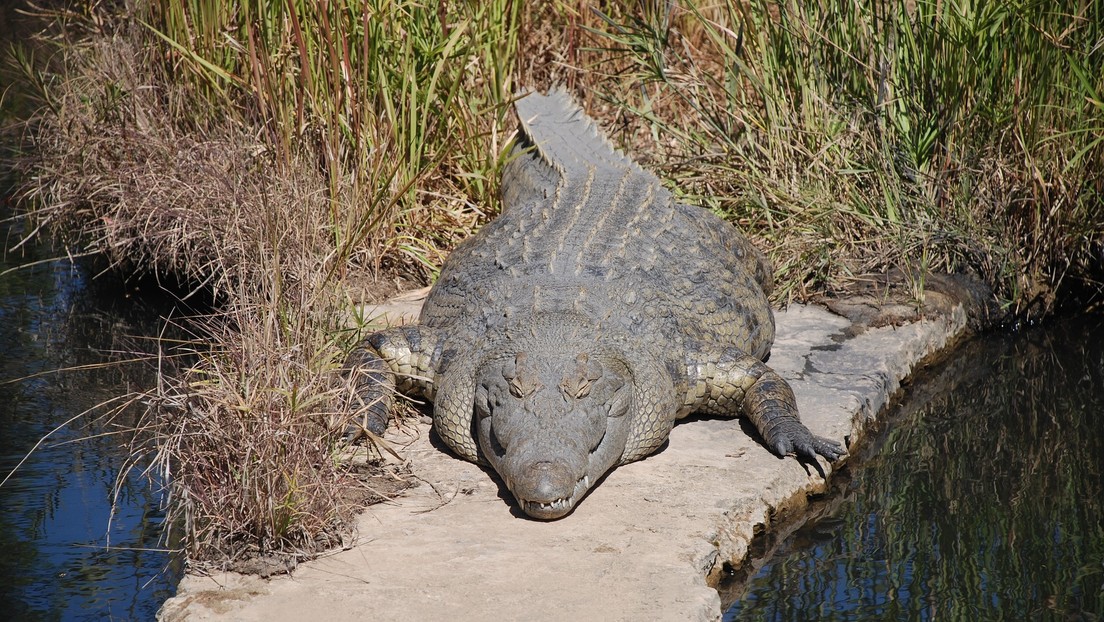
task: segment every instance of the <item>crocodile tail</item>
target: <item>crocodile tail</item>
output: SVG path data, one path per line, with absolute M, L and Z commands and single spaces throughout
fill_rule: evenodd
M 604 164 L 617 169 L 631 168 L 639 170 L 639 166 L 610 143 L 565 89 L 556 87 L 546 95 L 534 92 L 520 97 L 515 104 L 521 126 L 521 138 L 519 142 L 534 146 L 543 161 L 564 174 L 584 165 Z

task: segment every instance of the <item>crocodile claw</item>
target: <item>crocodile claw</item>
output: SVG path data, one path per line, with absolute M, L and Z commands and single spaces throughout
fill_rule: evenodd
M 345 439 L 352 444 L 367 435 L 367 431 L 376 436 L 382 436 L 386 429 L 389 419 L 392 406 L 395 383 L 394 376 L 387 364 L 375 351 L 362 346 L 358 347 L 350 354 L 345 367 L 352 373 L 355 384 L 355 401 L 354 406 L 358 407 L 360 416 L 349 422 L 344 434 Z
M 797 438 L 785 437 L 778 439 L 771 448 L 777 456 L 784 457 L 793 454 L 801 464 L 812 464 L 822 478 L 825 478 L 825 474 L 817 458 L 818 455 L 825 457 L 831 464 L 848 454 L 841 444 L 835 441 L 815 436 L 807 432 Z

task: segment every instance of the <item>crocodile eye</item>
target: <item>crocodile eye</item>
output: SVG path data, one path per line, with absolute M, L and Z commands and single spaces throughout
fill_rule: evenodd
M 517 378 L 513 378 L 508 381 L 508 385 L 510 393 L 515 397 L 520 399 L 525 397 L 524 389 L 522 385 L 518 382 Z
M 502 376 L 506 380 L 510 393 L 515 397 L 521 399 L 528 397 L 543 387 L 535 370 L 528 362 L 526 353 L 517 353 L 513 362 L 507 362 L 502 369 Z
M 602 367 L 598 361 L 591 361 L 586 353 L 581 353 L 576 358 L 576 366 L 563 377 L 560 387 L 566 398 L 575 399 L 584 398 L 591 393 L 592 385 L 602 377 Z
M 566 397 L 574 399 L 579 399 L 584 398 L 590 394 L 592 382 L 586 379 L 566 379 L 561 383 L 560 388 Z

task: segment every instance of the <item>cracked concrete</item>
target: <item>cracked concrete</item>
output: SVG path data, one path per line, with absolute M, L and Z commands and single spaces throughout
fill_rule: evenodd
M 177 596 L 166 603 L 159 617 L 167 622 L 217 620 L 280 622 L 284 620 L 487 620 L 718 620 L 723 603 L 710 582 L 718 577 L 725 562 L 744 563 L 754 533 L 771 528 L 772 517 L 805 507 L 808 496 L 826 488 L 819 476 L 794 460 L 772 457 L 741 420 L 697 419 L 677 424 L 665 449 L 646 460 L 617 468 L 584 499 L 574 513 L 556 522 L 538 522 L 521 517 L 495 479 L 481 467 L 456 459 L 429 441 L 427 425 L 418 424 L 416 439 L 392 434 L 389 439 L 404 449 L 422 483 L 396 502 L 370 507 L 359 520 L 359 541 L 351 548 L 299 566 L 293 575 L 266 579 L 230 574 L 185 577 Z M 778 334 L 769 364 L 792 383 L 803 420 L 816 434 L 851 443 L 861 436 L 919 361 L 945 347 L 966 330 L 966 313 L 958 306 L 939 319 L 865 330 L 819 307 L 795 305 L 777 314 Z

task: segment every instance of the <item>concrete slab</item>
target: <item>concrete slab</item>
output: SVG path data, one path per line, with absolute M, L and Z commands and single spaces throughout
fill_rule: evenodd
M 359 540 L 353 548 L 301 565 L 292 576 L 263 579 L 232 574 L 184 578 L 177 596 L 166 603 L 159 617 L 167 622 L 214 620 L 264 621 L 324 620 L 718 620 L 722 614 L 719 593 L 709 585 L 726 561 L 743 562 L 754 533 L 771 528 L 772 516 L 806 506 L 808 495 L 825 490 L 821 478 L 792 459 L 781 460 L 769 454 L 738 420 L 700 419 L 677 425 L 665 450 L 641 462 L 617 468 L 565 519 L 548 523 L 521 518 L 496 480 L 480 467 L 454 458 L 429 442 L 427 425 L 417 426 L 414 440 L 392 435 L 390 441 L 403 445 L 421 484 L 395 503 L 370 507 L 359 520 Z M 777 314 L 778 336 L 769 364 L 792 383 L 804 421 L 815 433 L 839 440 L 857 440 L 919 360 L 943 348 L 966 329 L 966 316 L 960 307 L 938 320 L 867 330 L 855 337 L 849 321 L 818 307 L 795 305 Z

